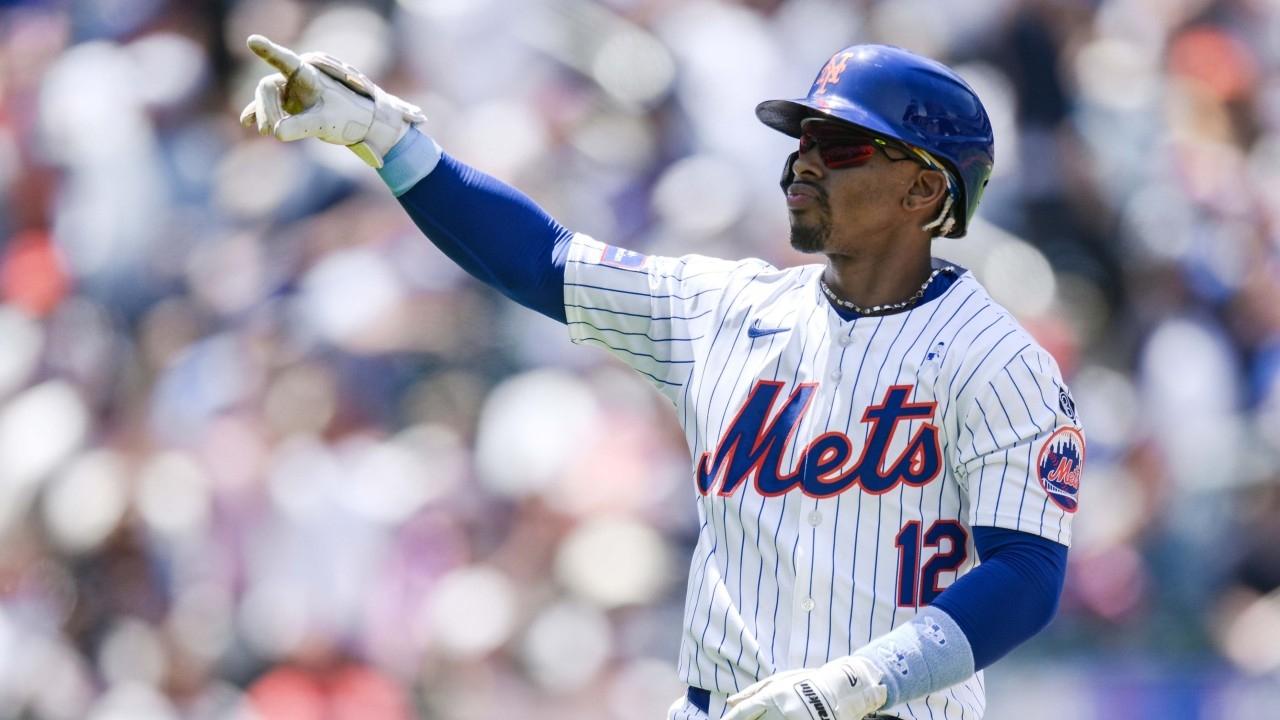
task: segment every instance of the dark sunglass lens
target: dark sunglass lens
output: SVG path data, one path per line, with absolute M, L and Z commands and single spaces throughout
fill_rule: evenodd
M 864 164 L 869 161 L 874 154 L 876 147 L 872 138 L 864 135 L 841 132 L 837 133 L 805 130 L 799 138 L 799 151 L 804 154 L 816 147 L 824 165 L 830 169 L 838 169 L 852 167 Z
M 820 155 L 825 165 L 831 169 L 840 169 L 864 164 L 870 160 L 875 152 L 875 146 L 869 143 L 863 144 L 839 143 L 829 142 L 822 145 L 820 149 Z

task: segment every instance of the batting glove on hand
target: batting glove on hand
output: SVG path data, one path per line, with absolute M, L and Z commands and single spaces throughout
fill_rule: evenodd
M 805 669 L 782 672 L 765 679 L 728 698 L 727 703 L 731 709 L 722 720 L 812 720 L 817 717 L 832 720 L 858 720 L 882 707 L 887 697 L 887 689 L 881 684 L 882 672 L 865 658 L 849 656 L 837 659 L 817 669 Z
M 248 37 L 247 47 L 279 72 L 263 78 L 257 86 L 254 99 L 243 110 L 239 120 L 246 127 L 256 126 L 259 132 L 287 142 L 309 137 L 348 147 L 371 167 L 381 168 L 385 154 L 405 135 L 411 125 L 427 120 L 419 108 L 385 92 L 356 69 L 325 53 L 308 53 L 300 55 L 257 34 Z

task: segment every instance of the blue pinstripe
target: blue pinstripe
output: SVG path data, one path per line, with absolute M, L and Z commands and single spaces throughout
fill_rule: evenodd
M 860 526 L 862 517 L 861 506 L 864 493 L 859 492 L 856 496 L 856 505 L 854 539 L 854 550 L 851 563 L 850 577 L 856 579 L 857 558 L 859 546 L 857 539 L 860 534 Z M 864 349 L 854 381 L 854 396 L 856 397 L 857 388 L 860 382 L 861 373 L 870 350 L 883 323 L 878 319 Z M 855 586 L 850 598 L 849 609 L 849 617 L 847 623 L 847 635 L 850 646 L 847 655 L 854 651 L 852 622 L 857 595 Z M 849 411 L 847 415 L 845 429 L 846 436 L 851 431 L 854 402 L 850 402 Z M 869 429 L 864 428 L 863 446 L 865 446 Z
M 726 305 L 723 315 L 724 319 L 718 327 L 707 354 L 708 359 L 713 355 L 714 347 L 721 333 L 725 328 L 732 309 L 741 293 L 764 271 L 760 271 L 751 277 Z M 714 602 L 708 602 L 706 622 L 701 635 L 700 644 L 705 646 L 706 636 L 714 606 Z M 728 373 L 720 373 L 716 380 L 708 397 L 708 402 L 713 401 L 719 382 Z M 734 332 L 734 339 L 726 356 L 731 358 L 742 333 Z M 719 662 L 715 666 L 715 691 L 724 692 L 720 683 L 719 672 Z M 717 534 L 716 548 L 719 546 L 719 539 L 722 535 L 727 539 L 727 527 Z M 706 374 L 709 363 L 705 363 L 702 379 L 699 383 L 700 387 L 705 383 Z M 736 688 L 737 686 L 736 679 L 731 668 L 730 674 Z M 695 440 L 694 447 L 698 447 L 696 434 L 697 426 L 695 422 Z M 747 306 L 744 316 L 749 315 L 751 307 Z M 723 579 L 717 579 L 717 584 L 724 585 Z M 722 502 L 722 503 L 727 513 L 727 503 Z M 724 527 L 724 518 L 722 518 L 722 527 Z M 701 673 L 699 668 L 699 677 L 701 681 Z
M 786 514 L 786 505 L 790 494 L 783 496 L 783 502 L 779 512 L 777 525 L 774 530 L 773 546 L 775 550 L 775 566 L 774 570 L 775 586 L 775 604 L 773 613 L 771 642 L 770 647 L 770 662 L 774 667 L 778 667 L 776 647 L 777 627 L 777 615 L 780 603 L 780 589 L 776 580 L 780 565 L 781 554 L 778 550 L 778 538 L 783 520 Z
M 693 359 L 685 360 L 675 360 L 658 358 L 651 354 L 634 351 L 627 348 L 618 347 L 594 337 L 587 336 L 583 338 L 583 342 L 596 342 L 609 349 L 618 352 L 624 352 L 634 356 L 647 358 L 662 364 L 691 364 L 695 362 Z
M 1004 461 L 1001 466 L 1001 475 L 998 487 L 996 503 L 992 511 L 992 525 L 996 524 L 998 516 L 1000 502 L 1007 472 L 1009 451 L 1006 449 L 1004 452 Z M 991 426 L 987 419 L 988 415 L 985 408 L 983 408 L 980 402 L 975 398 L 974 403 L 982 413 L 983 422 L 987 429 L 992 439 L 994 448 L 999 448 L 1001 445 L 999 441 L 995 436 Z
M 780 603 L 780 584 L 775 582 L 775 606 L 774 611 L 770 654 L 772 664 L 777 665 L 776 643 L 777 633 L 777 614 Z M 797 362 L 791 385 L 795 387 L 798 382 L 800 368 L 804 365 L 803 360 L 808 338 L 808 333 L 803 333 L 799 354 L 800 362 Z M 778 526 L 775 530 L 774 544 L 777 545 L 777 539 L 785 513 L 787 501 L 790 494 L 785 494 L 783 498 L 783 504 L 780 510 Z M 808 327 L 813 318 L 814 313 L 821 307 L 815 304 L 809 315 L 804 322 L 804 327 Z M 797 531 L 796 539 L 793 544 L 791 562 L 794 574 L 795 563 L 794 556 L 798 543 L 799 535 Z M 776 578 L 781 555 L 775 557 L 775 578 Z
M 587 284 L 566 282 L 565 287 L 578 287 L 622 294 L 648 297 L 655 300 L 662 299 L 671 299 L 683 301 L 687 301 L 699 297 L 708 293 L 717 292 L 722 288 L 711 288 L 699 291 L 689 296 L 684 296 L 673 294 L 655 294 L 651 292 L 645 292 L 598 286 Z
M 706 316 L 713 312 L 712 308 L 696 315 L 690 316 L 653 316 L 649 314 L 631 313 L 617 310 L 566 303 L 566 308 L 573 308 L 595 312 L 602 312 L 614 315 L 643 318 L 652 321 L 675 320 L 687 321 L 696 320 Z
M 722 633 L 716 648 L 716 655 L 722 655 L 725 640 L 728 634 L 728 624 L 727 617 L 731 607 L 725 606 L 724 611 L 726 618 L 721 624 Z M 727 498 L 721 501 L 721 524 L 724 535 L 724 543 L 728 544 L 728 502 Z M 728 556 L 724 564 L 724 577 L 718 580 L 727 590 L 733 569 L 733 558 Z M 739 549 L 739 596 L 742 597 L 741 549 L 746 543 L 746 528 L 742 532 L 742 539 Z M 726 373 L 720 373 L 717 377 L 707 402 L 716 402 L 716 392 Z M 726 401 L 719 424 L 722 433 L 728 417 L 728 406 Z M 742 524 L 742 504 L 746 499 L 746 491 L 742 491 L 742 495 L 739 500 L 739 528 Z M 727 357 L 733 357 L 733 351 L 742 334 L 736 332 Z M 733 682 L 733 689 L 740 689 L 735 672 L 731 668 L 730 677 Z M 712 606 L 708 602 L 707 611 L 707 621 L 708 627 L 712 619 Z M 703 643 L 707 642 L 707 629 L 704 625 L 703 632 Z M 747 306 L 745 315 L 750 315 L 753 307 Z M 716 674 L 717 688 L 719 688 L 719 673 Z M 750 347 L 746 359 L 750 360 L 751 352 Z M 755 342 L 748 342 L 749 347 Z
M 716 274 L 732 274 L 738 268 L 718 269 L 711 269 L 685 275 L 670 274 L 655 272 L 642 268 L 638 269 L 627 268 L 608 264 L 587 262 L 579 260 L 568 260 L 567 262 L 582 265 L 586 265 L 595 269 L 605 269 L 622 272 L 666 279 L 673 279 L 685 282 L 701 276 Z M 678 258 L 676 263 L 682 267 L 688 267 L 689 261 L 683 258 Z
M 1037 389 L 1041 399 L 1042 404 L 1054 415 L 1055 421 L 1057 417 L 1056 411 L 1051 408 L 1044 397 L 1043 389 L 1038 381 L 1036 383 Z M 1042 509 L 1042 523 L 1043 521 L 1043 515 L 1049 504 L 1048 496 L 1046 495 Z M 1056 539 L 1060 542 L 1061 540 L 1062 525 L 1060 523 Z M 1043 365 L 1043 360 L 1038 358 L 1038 365 Z M 1041 373 L 1044 374 L 1045 370 L 1041 366 Z M 1030 373 L 1030 368 L 1028 364 L 1028 370 Z M 1023 359 L 1024 365 L 1027 364 Z M 1035 373 L 1031 374 L 1035 377 Z
M 622 335 L 636 337 L 642 337 L 652 342 L 658 343 L 671 342 L 692 342 L 702 339 L 703 335 L 693 337 L 681 338 L 674 337 L 670 338 L 654 338 L 647 333 L 622 331 L 615 328 L 600 327 L 585 321 L 572 321 L 565 324 L 569 326 L 576 325 L 583 325 L 591 328 L 599 332 L 610 332 Z
M 1011 330 L 994 343 L 985 355 L 975 364 L 973 370 L 955 393 L 954 397 L 958 397 L 962 396 L 966 387 L 976 374 L 984 365 L 985 361 L 1004 339 L 1010 335 L 1014 334 L 1015 330 Z M 976 334 L 970 342 L 974 343 L 988 330 L 1002 319 L 1002 317 L 998 317 Z
M 985 310 L 990 307 L 990 304 L 984 304 L 959 326 L 952 334 L 953 341 L 958 338 L 965 328 Z M 957 423 L 956 437 L 960 437 L 958 417 L 959 412 L 958 403 L 949 403 L 947 407 L 943 409 L 943 416 L 940 420 L 940 424 L 945 423 L 946 414 L 949 410 L 956 415 Z M 949 376 L 945 396 L 951 398 L 956 398 L 957 395 L 952 394 L 951 390 L 954 382 L 954 376 Z M 975 341 L 976 337 L 970 340 L 970 345 L 974 339 Z
M 759 611 L 761 606 L 760 597 L 761 582 L 763 577 L 764 549 L 760 543 L 762 526 L 761 521 L 767 499 L 762 496 L 756 521 L 757 527 L 757 553 L 759 560 L 756 594 L 756 605 L 753 623 L 753 633 L 759 629 Z M 779 352 L 775 362 L 773 374 L 773 380 L 777 380 L 783 352 Z M 779 524 L 775 531 L 774 542 L 771 546 L 774 550 L 776 559 L 776 542 L 778 531 L 781 525 L 781 520 L 785 513 L 781 513 L 779 517 Z M 771 656 L 769 660 L 773 669 L 777 666 L 776 657 L 771 646 Z M 770 350 L 774 339 L 777 335 L 772 335 L 770 342 Z M 761 668 L 757 668 L 757 677 L 760 677 Z M 777 598 L 775 604 L 775 619 L 777 610 Z M 777 570 L 775 565 L 775 579 Z M 783 509 L 785 510 L 785 497 Z
M 876 588 L 878 580 L 878 565 L 881 535 L 883 500 L 877 497 L 878 506 L 877 513 L 876 547 L 875 560 L 873 564 L 872 586 Z M 873 387 L 877 388 L 881 386 L 880 378 L 894 347 L 897 343 L 910 318 L 909 314 L 904 320 L 883 356 L 881 364 L 877 371 Z M 877 606 L 874 602 L 869 613 L 868 626 L 868 642 L 874 637 L 874 619 Z M 902 503 L 899 501 L 899 528 L 902 524 L 903 512 Z M 926 320 L 926 325 L 922 327 L 916 338 L 917 342 L 927 324 Z M 895 608 L 891 617 L 891 625 L 896 616 L 896 601 Z M 915 341 L 908 345 L 908 349 L 914 346 Z M 900 500 L 903 492 L 900 487 L 899 492 Z M 895 380 L 899 376 L 895 374 Z
M 906 357 L 919 351 L 919 342 L 942 306 L 941 301 L 921 326 L 920 330 L 908 346 L 907 352 L 902 357 Z M 903 517 L 905 486 L 899 489 L 899 506 L 900 510 L 899 527 L 903 526 Z M 941 517 L 941 507 L 946 475 L 945 470 L 941 474 L 941 483 L 939 487 L 939 509 L 937 517 Z M 917 513 L 923 522 L 923 512 L 924 488 L 920 488 L 918 492 L 918 502 Z M 929 343 L 931 348 L 950 319 L 950 317 L 935 333 Z M 906 437 L 911 437 L 915 427 L 915 420 L 908 422 Z M 891 615 L 890 627 L 896 627 L 896 619 L 897 605 L 895 601 L 894 609 Z M 957 288 L 954 283 L 939 298 L 939 302 L 949 295 Z M 923 367 L 923 363 L 917 367 L 915 387 L 919 387 L 919 372 Z M 961 306 L 977 291 L 972 291 L 961 304 Z M 895 378 L 895 382 L 902 376 L 900 372 Z M 935 392 L 934 401 L 938 400 Z M 901 567 L 898 572 L 903 572 Z
M 715 540 L 706 560 L 700 573 L 701 577 L 699 587 L 699 591 L 694 601 L 696 613 L 697 598 L 702 597 L 702 588 L 705 583 L 706 575 L 706 564 L 715 553 L 718 546 L 719 535 L 715 535 Z M 699 684 L 703 683 L 701 668 L 697 660 L 695 647 L 691 647 L 690 649 L 694 659 L 691 663 L 693 669 L 697 672 Z M 718 326 L 708 351 L 708 357 L 714 349 L 715 344 L 718 340 L 721 332 L 727 324 L 723 320 Z M 745 289 L 750 286 L 750 282 L 754 280 L 756 276 L 752 276 L 750 280 L 744 282 L 742 286 L 730 301 L 728 305 L 731 308 L 733 304 Z M 686 426 L 688 428 L 687 419 L 687 413 L 689 408 L 687 396 L 689 388 L 693 383 L 687 381 L 686 388 L 684 406 Z M 695 441 L 692 447 L 697 447 L 697 432 L 698 424 L 694 422 L 695 436 Z M 708 603 L 708 622 L 710 617 L 711 607 L 712 603 Z M 702 377 L 705 382 L 706 372 L 706 368 L 704 364 Z M 704 627 L 703 639 L 705 640 L 705 629 Z M 689 620 L 694 619 L 690 616 Z M 708 521 L 710 517 L 708 514 Z
M 698 590 L 693 595 L 694 600 L 692 604 L 687 603 L 688 607 L 684 625 L 686 629 L 690 628 L 695 613 L 698 600 L 701 597 L 706 575 L 706 567 L 714 553 L 714 541 L 713 546 L 708 550 L 699 573 L 700 579 Z M 701 684 L 701 671 L 696 659 L 696 648 L 690 643 L 690 657 L 689 668 L 698 672 L 699 684 Z M 702 522 L 699 529 L 699 537 L 702 537 L 702 533 L 708 525 L 708 521 L 700 503 L 698 507 Z
M 806 596 L 811 598 L 813 593 L 813 572 L 816 559 L 816 527 L 811 527 L 810 558 L 809 581 Z M 807 665 L 809 652 L 809 642 L 812 623 L 812 612 L 806 616 L 806 627 L 802 665 Z M 835 404 L 835 398 L 834 393 L 831 405 L 828 409 L 827 418 L 821 427 L 828 427 Z M 793 446 L 793 458 L 795 458 L 801 443 L 797 441 Z M 823 325 L 824 339 L 829 333 L 828 325 Z M 815 499 L 814 504 L 815 512 L 818 506 L 819 501 Z M 807 465 L 803 468 L 803 472 L 808 473 Z M 841 352 L 841 361 L 847 348 Z M 803 479 L 808 479 L 806 474 Z
M 720 501 L 722 512 L 721 529 L 717 536 L 717 541 L 721 536 L 728 542 L 728 531 L 726 522 L 728 499 Z M 708 398 L 706 407 L 711 407 L 721 381 L 731 373 L 721 372 L 717 375 Z M 699 644 L 706 645 L 706 637 L 714 607 L 714 602 L 708 602 L 706 619 Z M 732 358 L 738 341 L 742 337 L 742 333 L 735 333 L 726 358 Z M 715 690 L 722 693 L 719 675 L 719 663 L 715 667 Z M 726 403 L 721 422 L 721 431 L 723 431 L 724 424 L 728 411 L 728 404 Z M 714 511 L 714 504 L 708 499 L 709 510 Z M 724 578 L 717 578 L 717 584 L 725 584 Z M 748 306 L 745 314 L 750 314 L 752 308 Z M 722 623 L 726 628 L 727 633 L 727 623 Z M 724 566 L 730 566 L 727 561 Z
M 973 507 L 973 511 L 976 515 L 981 506 L 980 494 L 983 486 L 982 477 L 985 471 L 986 464 L 985 459 L 982 459 L 979 465 L 979 476 L 976 488 L 970 482 L 970 489 L 974 496 Z M 971 445 L 975 458 L 983 458 L 976 447 L 976 432 L 968 426 L 968 418 L 964 419 L 964 428 L 969 431 L 969 436 L 971 441 Z
M 1021 530 L 1022 515 L 1025 503 L 1026 492 L 1030 481 L 1025 478 L 1019 502 L 1019 507 L 1017 515 L 1017 521 L 1015 529 Z M 1010 426 L 1013 427 L 1013 422 L 1002 401 L 993 380 L 991 384 L 993 392 L 1003 411 Z M 1008 370 L 1008 363 L 1001 369 L 1009 378 L 1024 407 L 1028 407 L 1026 402 Z M 1027 468 L 1031 467 L 1032 444 L 1027 442 Z M 1034 426 L 1034 419 L 1030 417 L 1028 408 L 1028 418 Z

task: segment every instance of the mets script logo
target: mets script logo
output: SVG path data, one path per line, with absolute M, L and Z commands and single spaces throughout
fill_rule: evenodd
M 720 495 L 731 495 L 743 482 L 753 478 L 759 494 L 774 497 L 797 488 L 810 497 L 832 497 L 856 485 L 871 494 L 883 494 L 903 483 L 919 487 L 935 479 L 943 468 L 938 429 L 932 422 L 936 409 L 936 402 L 907 402 L 915 387 L 906 384 L 887 388 L 880 404 L 867 407 L 860 420 L 867 425 L 866 442 L 856 460 L 852 460 L 854 443 L 842 432 L 827 432 L 809 442 L 800 452 L 794 468 L 788 473 L 782 467 L 783 459 L 813 397 L 817 383 L 801 383 L 775 414 L 774 408 L 783 387 L 782 382 L 760 380 L 755 386 L 720 440 L 714 453 L 702 453 L 697 466 L 697 489 L 706 496 L 720 478 Z M 893 458 L 888 457 L 890 445 L 901 422 L 920 421 L 904 450 Z
M 838 84 L 840 77 L 844 72 L 849 61 L 853 56 L 853 52 L 841 52 L 831 58 L 821 71 L 815 84 L 817 93 L 826 93 L 828 85 Z
M 1055 432 L 1041 449 L 1037 463 L 1037 471 L 1040 482 L 1053 502 L 1067 512 L 1074 513 L 1078 506 L 1078 495 L 1085 456 L 1085 442 L 1082 434 L 1073 427 L 1064 427 Z

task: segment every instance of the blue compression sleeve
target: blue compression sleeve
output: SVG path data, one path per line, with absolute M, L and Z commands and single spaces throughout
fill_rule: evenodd
M 974 527 L 974 539 L 981 563 L 938 596 L 931 606 L 946 612 L 963 631 L 973 652 L 975 670 L 983 669 L 1044 628 L 1055 614 L 1065 578 L 1068 547 L 1041 537 L 1023 532 L 991 527 Z
M 563 296 L 564 268 L 572 232 L 563 227 L 521 192 L 442 153 L 432 139 L 413 128 L 387 155 L 379 172 L 417 226 L 445 254 L 466 271 L 521 304 L 562 323 L 566 322 Z

